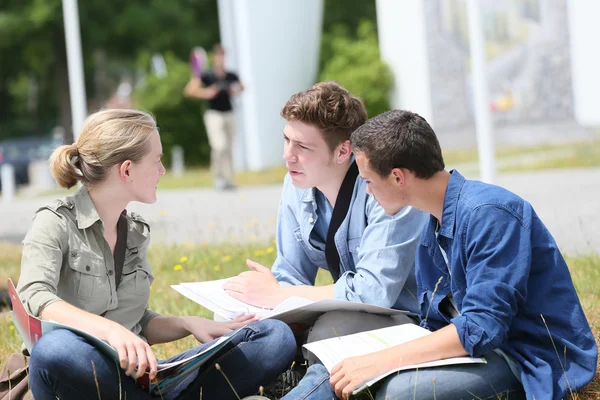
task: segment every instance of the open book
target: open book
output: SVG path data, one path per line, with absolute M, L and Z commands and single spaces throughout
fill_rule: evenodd
M 261 319 L 276 319 L 288 323 L 312 323 L 321 315 L 326 312 L 339 310 L 363 312 L 382 315 L 397 315 L 408 314 L 407 311 L 398 310 L 361 303 L 334 299 L 329 299 L 314 301 L 299 297 L 290 297 L 272 309 L 266 309 L 253 306 L 231 297 L 221 286 L 229 279 L 225 279 L 203 282 L 183 283 L 171 286 L 176 291 L 224 318 L 230 320 L 241 314 L 252 313 Z
M 310 343 L 303 346 L 317 356 L 329 372 L 340 362 L 347 358 L 364 355 L 393 347 L 430 334 L 428 330 L 413 324 L 404 324 L 360 333 L 332 338 Z M 393 373 L 401 370 L 418 369 L 457 364 L 486 363 L 485 358 L 457 357 L 442 360 L 412 365 L 403 366 L 385 373 L 365 383 L 353 392 L 354 395 Z
M 14 324 L 30 354 L 35 343 L 40 339 L 42 335 L 58 329 L 65 329 L 71 331 L 84 338 L 91 344 L 108 356 L 119 362 L 118 352 L 109 344 L 89 333 L 66 325 L 51 321 L 41 320 L 28 313 L 18 295 L 13 282 L 9 278 L 8 283 L 8 289 L 13 309 L 11 313 Z M 156 377 L 151 382 L 147 371 L 143 376 L 136 380 L 136 384 L 143 389 L 148 391 L 152 397 L 161 397 L 181 382 L 191 373 L 199 369 L 231 340 L 237 331 L 231 335 L 219 338 L 209 347 L 194 356 L 171 363 L 159 364 Z

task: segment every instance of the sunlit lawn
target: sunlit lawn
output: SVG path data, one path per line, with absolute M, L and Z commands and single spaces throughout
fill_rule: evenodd
M 151 308 L 164 315 L 198 315 L 212 319 L 211 313 L 175 292 L 170 286 L 179 282 L 211 280 L 229 277 L 247 269 L 244 260 L 250 258 L 266 265 L 271 265 L 275 258 L 275 247 L 273 242 L 260 245 L 192 245 L 167 247 L 162 245 L 151 247 L 150 252 L 150 261 L 156 277 L 152 290 L 150 304 Z M 567 259 L 582 303 L 596 336 L 600 336 L 600 255 L 593 255 Z M 7 313 L 1 313 L 0 318 L 0 366 L 4 363 L 9 354 L 20 350 L 21 341 Z M 0 282 L 4 283 L 9 276 L 16 282 L 19 272 L 20 246 L 0 244 Z M 174 343 L 155 346 L 154 350 L 159 358 L 166 358 L 189 348 L 197 344 L 191 337 Z M 599 374 L 580 396 L 581 399 L 597 399 L 600 394 L 600 378 Z M 318 284 L 331 283 L 331 278 L 325 273 L 321 273 L 318 278 Z

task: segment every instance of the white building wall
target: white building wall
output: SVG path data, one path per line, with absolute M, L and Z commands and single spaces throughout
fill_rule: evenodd
M 570 47 L 571 53 L 573 88 L 575 117 L 578 122 L 585 126 L 600 126 L 600 114 L 598 106 L 598 93 L 600 93 L 600 54 L 597 50 L 597 40 L 600 36 L 600 25 L 597 20 L 600 15 L 600 1 L 580 0 L 568 0 L 569 14 Z
M 429 66 L 425 28 L 425 13 L 423 0 L 377 0 L 377 18 L 379 42 L 382 58 L 391 68 L 396 81 L 391 97 L 391 104 L 393 108 L 405 109 L 418 113 L 434 125 L 430 92 Z
M 238 103 L 238 120 L 240 124 L 237 146 L 237 168 L 256 170 L 282 164 L 282 131 L 285 123 L 279 114 L 282 107 L 293 93 L 309 88 L 317 78 L 323 10 L 323 0 L 219 0 L 220 25 L 223 44 L 228 52 L 228 61 L 234 60 L 229 66 L 237 71 L 246 88 Z

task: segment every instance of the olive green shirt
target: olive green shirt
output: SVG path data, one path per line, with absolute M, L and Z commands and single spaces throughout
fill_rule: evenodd
M 120 286 L 116 288 L 113 253 L 104 237 L 104 224 L 100 218 L 85 186 L 78 190 L 74 196 L 55 201 L 39 209 L 35 214 L 32 225 L 24 240 L 21 269 L 17 290 L 24 304 L 31 314 L 38 316 L 45 307 L 61 299 L 78 308 L 97 315 L 103 315 L 107 318 L 122 325 L 137 335 L 145 336 L 144 331 L 149 321 L 158 314 L 147 309 L 151 285 L 154 279 L 146 256 L 150 240 L 149 225 L 136 213 L 126 213 L 128 229 L 125 257 Z

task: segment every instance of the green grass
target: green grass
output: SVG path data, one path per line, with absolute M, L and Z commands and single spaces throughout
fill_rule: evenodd
M 600 166 L 600 140 L 594 140 L 553 145 L 544 145 L 533 147 L 511 147 L 497 148 L 495 153 L 498 172 L 514 172 L 550 169 L 581 168 L 596 167 Z M 465 150 L 444 152 L 444 159 L 447 166 L 454 167 L 471 164 L 477 167 L 478 157 L 476 149 L 467 149 Z
M 155 246 L 150 249 L 149 257 L 156 279 L 152 287 L 150 307 L 160 313 L 166 315 L 198 315 L 212 319 L 212 313 L 178 294 L 169 286 L 180 282 L 219 279 L 234 275 L 247 269 L 245 259 L 250 258 L 265 265 L 271 265 L 275 258 L 275 243 L 271 242 L 262 244 L 234 245 L 199 245 Z M 600 290 L 600 255 L 574 257 L 567 257 L 573 280 L 583 306 L 598 341 L 600 342 Z M 10 354 L 20 350 L 21 340 L 15 330 L 8 313 L 0 313 L 0 358 L 1 366 Z M 0 287 L 10 276 L 15 282 L 19 274 L 20 246 L 4 244 L 0 244 Z M 176 342 L 152 347 L 158 358 L 167 358 L 198 344 L 190 337 Z M 600 394 L 600 376 L 597 372 L 596 379 L 574 398 L 585 400 L 597 399 Z M 324 271 L 320 271 L 317 280 L 318 284 L 331 284 L 331 277 Z

